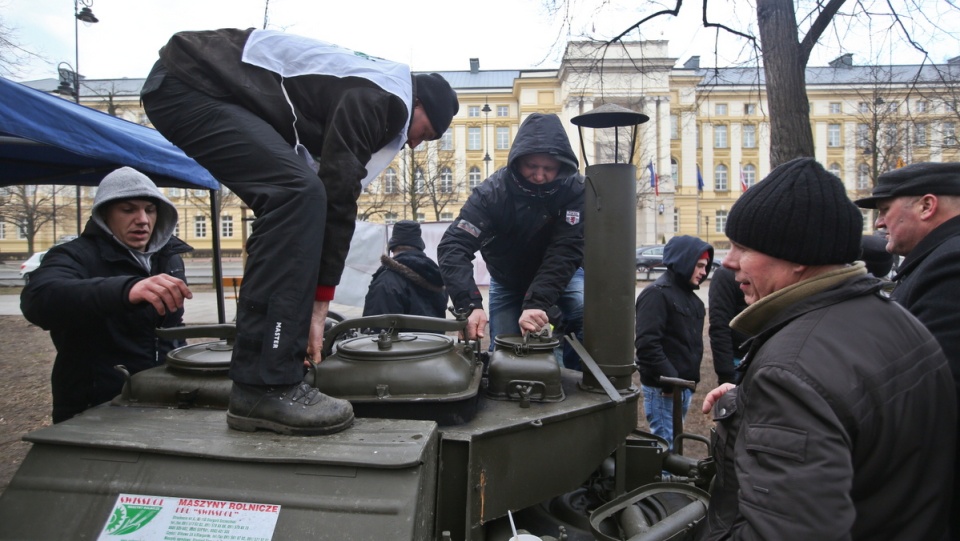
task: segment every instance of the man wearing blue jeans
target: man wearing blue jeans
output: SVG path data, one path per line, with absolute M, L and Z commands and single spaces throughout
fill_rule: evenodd
M 562 348 L 557 348 L 558 362 L 564 367 L 580 371 L 581 367 L 579 356 L 562 337 L 573 332 L 582 342 L 584 276 L 583 269 L 579 267 L 556 303 L 562 317 L 559 327 L 554 329 L 554 336 L 562 340 Z M 496 336 L 500 334 L 520 334 L 519 322 L 522 312 L 523 292 L 504 287 L 491 278 L 488 295 L 488 304 L 490 312 L 490 336 Z M 491 341 L 491 351 L 494 346 Z
M 584 181 L 578 170 L 578 161 L 558 115 L 533 113 L 522 124 L 511 147 L 507 165 L 499 169 L 474 190 L 438 245 L 438 260 L 445 285 L 455 309 L 467 315 L 467 324 L 463 334 L 466 339 L 483 339 L 488 318 L 483 306 L 483 299 L 473 277 L 473 260 L 477 251 L 481 253 L 491 277 L 489 306 L 491 342 L 497 335 L 538 332 L 549 324 L 558 322 L 562 311 L 563 332 L 578 332 L 582 321 L 583 285 L 582 277 Z M 572 354 L 571 365 L 579 360 Z
M 714 248 L 699 238 L 691 236 L 679 236 L 671 239 L 664 248 L 663 262 L 667 269 L 655 282 L 642 290 L 636 301 L 636 361 L 640 374 L 646 417 L 652 433 L 665 439 L 673 447 L 673 401 L 675 392 L 682 392 L 681 418 L 685 417 L 693 391 L 689 389 L 677 389 L 670 385 L 661 383 L 661 377 L 677 378 L 695 382 L 700 381 L 700 368 L 703 352 L 702 335 L 706 308 L 695 292 L 706 276 L 713 260 Z

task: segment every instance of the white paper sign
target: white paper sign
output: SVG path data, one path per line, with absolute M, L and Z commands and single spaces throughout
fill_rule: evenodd
M 100 536 L 98 541 L 270 541 L 273 536 L 281 505 L 174 497 L 120 494 Z

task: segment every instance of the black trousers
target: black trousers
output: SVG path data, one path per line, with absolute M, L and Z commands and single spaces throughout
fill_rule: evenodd
M 163 77 L 159 85 L 142 96 L 144 109 L 157 130 L 201 165 L 252 209 L 256 216 L 246 248 L 248 255 L 240 290 L 236 323 L 237 337 L 230 368 L 230 377 L 236 382 L 258 385 L 287 385 L 303 381 L 303 366 L 321 257 L 328 201 L 324 187 L 317 175 L 273 127 L 243 107 L 217 99 L 193 89 L 169 74 L 163 76 L 163 68 L 158 64 L 151 75 L 155 87 L 158 74 Z

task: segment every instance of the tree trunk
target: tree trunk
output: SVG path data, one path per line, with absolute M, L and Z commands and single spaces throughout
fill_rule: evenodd
M 814 157 L 813 133 L 810 125 L 809 104 L 805 87 L 805 75 L 806 55 L 802 54 L 792 0 L 757 0 L 758 25 L 763 53 L 763 62 L 770 122 L 770 152 L 771 168 L 797 157 Z

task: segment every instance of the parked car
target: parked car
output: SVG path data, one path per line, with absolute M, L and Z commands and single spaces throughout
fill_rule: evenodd
M 664 245 L 653 245 L 651 246 L 643 246 L 636 249 L 636 270 L 642 272 L 648 272 L 652 270 L 656 267 L 662 267 L 662 262 Z
M 41 252 L 36 252 L 20 265 L 20 277 L 25 280 L 29 280 L 29 274 L 38 268 L 44 256 L 47 252 L 42 250 Z
M 636 271 L 648 273 L 656 269 L 662 270 L 666 268 L 662 264 L 664 245 L 653 245 L 649 246 L 643 246 L 636 249 Z M 722 258 L 715 258 L 708 273 L 708 277 L 712 275 L 713 271 L 720 267 Z

